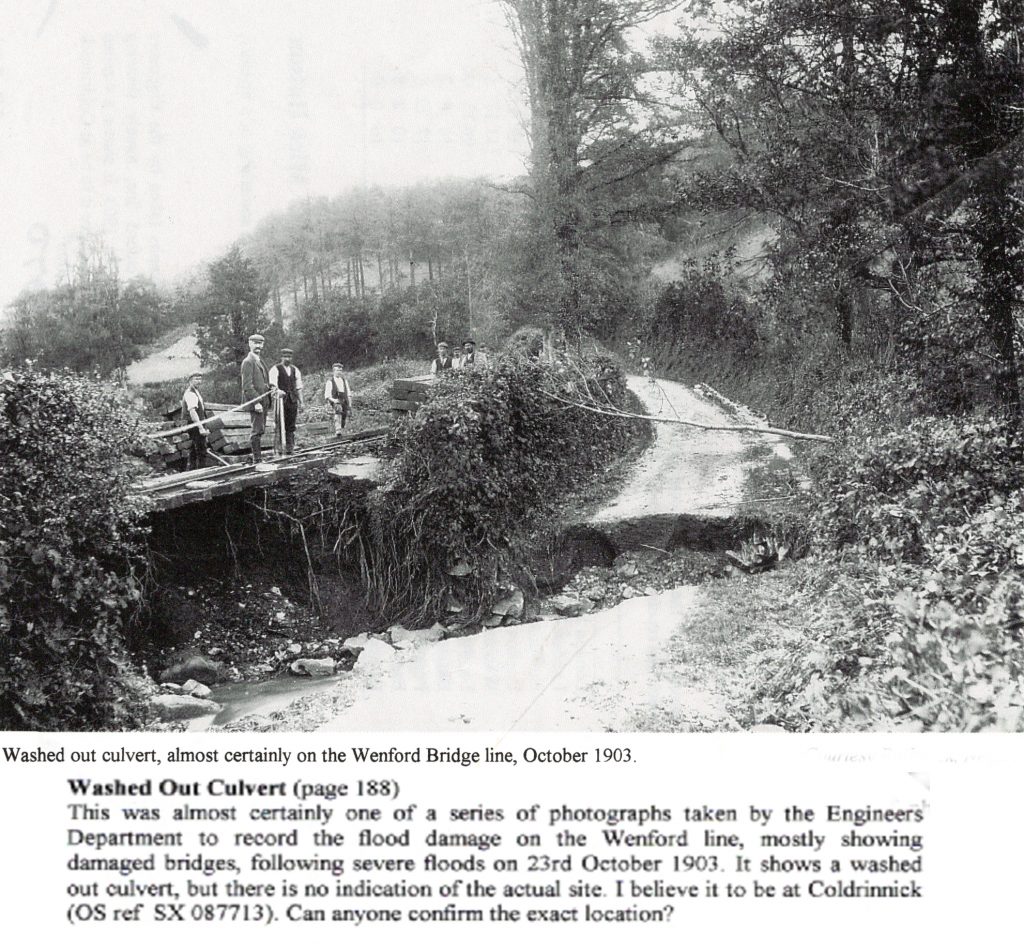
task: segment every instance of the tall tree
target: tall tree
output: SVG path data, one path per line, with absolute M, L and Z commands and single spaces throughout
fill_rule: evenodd
M 270 295 L 270 286 L 253 261 L 242 253 L 236 244 L 223 256 L 209 265 L 209 285 L 204 307 L 199 319 L 197 337 L 201 354 L 207 363 L 240 363 L 248 351 L 248 336 L 264 329 L 262 313 Z
M 643 86 L 649 63 L 631 44 L 637 27 L 678 4 L 663 0 L 502 0 L 523 64 L 530 117 L 529 193 L 532 199 L 532 235 L 534 246 L 525 257 L 533 266 L 527 281 L 538 289 L 537 302 L 552 309 L 549 318 L 566 329 L 577 332 L 592 323 L 597 306 L 591 283 L 604 267 L 593 258 L 607 248 L 608 229 L 641 219 L 648 213 L 647 191 L 655 172 L 679 149 L 672 133 L 660 119 L 658 104 Z

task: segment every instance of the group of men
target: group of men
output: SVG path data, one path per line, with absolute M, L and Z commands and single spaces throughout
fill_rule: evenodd
M 295 450 L 295 433 L 299 409 L 304 406 L 302 372 L 292 363 L 293 351 L 289 348 L 281 348 L 279 362 L 268 369 L 262 358 L 265 339 L 262 334 L 254 334 L 248 338 L 249 352 L 241 364 L 241 387 L 243 404 L 248 404 L 251 424 L 250 443 L 253 464 L 262 462 L 262 438 L 266 430 L 267 414 L 273 409 L 275 413 L 275 429 L 279 450 L 291 455 Z M 199 424 L 189 430 L 191 441 L 188 469 L 205 467 L 208 453 L 206 442 L 209 431 L 202 423 L 206 417 L 204 404 L 199 389 L 203 374 L 197 372 L 191 376 L 182 400 L 182 411 L 185 422 Z M 352 391 L 344 375 L 344 365 L 340 362 L 333 364 L 332 373 L 325 386 L 324 399 L 333 410 L 334 436 L 340 436 L 345 428 L 352 406 Z
M 248 338 L 249 352 L 240 365 L 242 402 L 248 405 L 251 420 L 250 441 L 253 463 L 262 462 L 262 438 L 266 430 L 267 415 L 272 409 L 275 413 L 275 432 L 279 451 L 289 454 L 295 452 L 295 433 L 299 409 L 304 406 L 302 373 L 292 362 L 293 352 L 290 348 L 281 348 L 279 362 L 268 369 L 262 358 L 265 337 L 257 333 Z M 198 372 L 191 375 L 181 403 L 183 419 L 194 426 L 189 431 L 191 439 L 188 469 L 203 468 L 207 463 L 209 429 L 202 423 L 206 418 L 205 406 L 199 390 L 203 375 Z M 475 340 L 468 339 L 453 349 L 445 340 L 437 344 L 437 357 L 432 361 L 431 371 L 434 376 L 457 369 L 488 367 L 487 354 L 477 350 Z M 344 366 L 340 362 L 334 364 L 324 390 L 324 399 L 333 411 L 335 437 L 342 435 L 352 408 L 352 392 L 344 375 Z
M 445 341 L 439 342 L 437 346 L 437 357 L 432 361 L 431 372 L 435 376 L 446 371 L 465 368 L 487 368 L 488 362 L 486 354 L 477 350 L 475 341 L 467 338 L 461 346 L 456 345 L 454 349 Z

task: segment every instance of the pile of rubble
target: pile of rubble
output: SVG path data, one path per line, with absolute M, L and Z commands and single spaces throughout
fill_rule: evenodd
M 720 554 L 697 552 L 685 548 L 670 553 L 651 548 L 625 552 L 616 557 L 611 567 L 596 566 L 582 569 L 559 592 L 543 599 L 539 607 L 541 617 L 548 618 L 556 616 L 573 617 L 588 613 L 593 610 L 610 608 L 625 600 L 652 595 L 687 584 L 699 583 L 728 573 L 729 569 Z

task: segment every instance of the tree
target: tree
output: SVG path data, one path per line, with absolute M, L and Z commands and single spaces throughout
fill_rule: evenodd
M 597 250 L 611 240 L 607 231 L 651 216 L 649 197 L 658 170 L 679 148 L 667 126 L 660 120 L 658 105 L 642 84 L 649 64 L 630 44 L 632 30 L 678 4 L 658 0 L 503 0 L 524 68 L 530 119 L 529 195 L 532 199 L 528 259 L 533 261 L 537 305 L 551 307 L 546 319 L 576 333 L 592 323 L 600 301 L 588 293 L 590 278 L 604 270 L 605 261 Z
M 248 351 L 248 336 L 263 330 L 263 312 L 270 295 L 269 281 L 261 273 L 253 261 L 242 253 L 236 244 L 223 256 L 209 265 L 209 283 L 202 312 L 199 317 L 197 336 L 201 355 L 206 363 L 241 363 Z
M 776 226 L 773 287 L 777 312 L 807 314 L 820 309 L 839 339 L 850 348 L 857 323 L 889 312 L 895 327 L 908 317 L 918 321 L 953 301 L 963 313 L 965 333 L 977 312 L 1002 368 L 997 385 L 1002 403 L 1019 405 L 1013 315 L 1021 300 L 1020 208 L 1024 81 L 1021 37 L 1024 7 L 1018 0 L 938 0 L 932 4 L 913 0 L 779 0 L 770 4 L 748 0 L 695 4 L 696 19 L 680 24 L 680 37 L 661 43 L 662 64 L 677 75 L 677 94 L 691 107 L 685 120 L 698 122 L 730 151 L 732 161 L 685 179 L 679 201 L 703 208 L 742 208 L 766 217 Z
M 81 241 L 75 263 L 67 267 L 66 281 L 50 289 L 22 292 L 8 310 L 9 326 L 2 343 L 7 362 L 19 363 L 29 358 L 42 367 L 65 367 L 79 371 L 94 371 L 105 375 L 113 373 L 121 379 L 128 364 L 139 356 L 142 348 L 173 322 L 172 307 L 167 298 L 147 278 L 121 280 L 117 256 L 98 238 Z

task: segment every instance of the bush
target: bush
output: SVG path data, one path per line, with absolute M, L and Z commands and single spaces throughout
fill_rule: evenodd
M 459 371 L 439 379 L 426 406 L 394 431 L 384 449 L 390 460 L 386 481 L 369 504 L 365 571 L 376 610 L 417 622 L 443 615 L 447 596 L 486 610 L 498 595 L 513 562 L 512 553 L 552 502 L 650 432 L 646 422 L 600 415 L 559 402 L 555 395 L 572 402 L 605 396 L 619 406 L 630 405 L 622 373 L 605 361 L 592 361 L 573 367 L 555 367 L 509 354 L 487 371 Z
M 833 546 L 858 546 L 893 560 L 921 561 L 927 540 L 943 526 L 962 524 L 998 495 L 1004 495 L 1024 485 L 1024 454 L 1019 434 L 1010 422 L 1000 419 L 944 419 L 924 418 L 913 421 L 907 429 L 840 446 L 817 460 L 814 473 L 820 501 L 814 523 L 822 539 Z
M 124 618 L 140 604 L 143 549 L 140 506 L 129 494 L 131 476 L 125 460 L 137 434 L 136 424 L 126 406 L 109 387 L 66 373 L 42 373 L 29 369 L 5 373 L 0 380 L 0 452 L 5 464 L 0 490 L 0 631 L 4 646 L 0 667 L 0 721 L 5 729 L 91 729 L 128 726 L 137 722 L 136 700 L 121 640 Z

